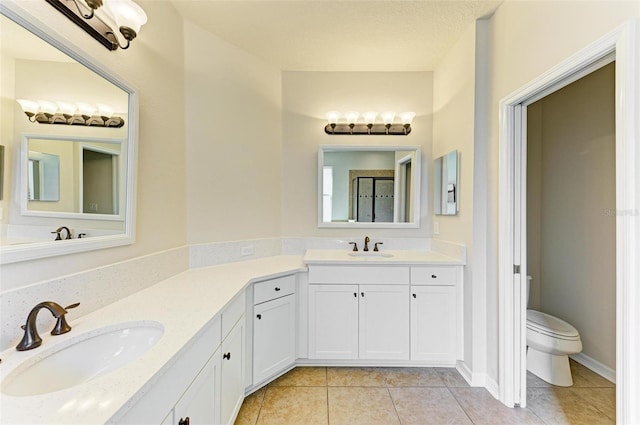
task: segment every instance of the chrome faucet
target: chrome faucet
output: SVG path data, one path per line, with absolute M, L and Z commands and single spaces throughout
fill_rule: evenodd
M 365 236 L 364 242 L 364 246 L 363 251 L 369 251 L 368 244 L 370 242 L 370 238 L 367 236 Z
M 68 227 L 64 226 L 61 226 L 53 232 L 50 233 L 55 234 L 56 234 L 56 239 L 54 240 L 62 240 L 62 238 L 60 232 L 62 232 L 64 229 L 66 232 L 66 237 L 63 239 L 72 239 L 71 232 Z
M 25 351 L 41 346 L 42 340 L 37 331 L 36 319 L 39 312 L 42 308 L 48 309 L 57 320 L 56 324 L 51 332 L 52 335 L 59 335 L 69 332 L 71 328 L 66 321 L 65 316 L 67 309 L 76 308 L 80 303 L 76 303 L 66 307 L 66 309 L 54 302 L 46 301 L 38 304 L 31 310 L 27 318 L 26 324 L 22 328 L 25 332 L 23 337 L 19 344 L 15 347 L 19 351 Z

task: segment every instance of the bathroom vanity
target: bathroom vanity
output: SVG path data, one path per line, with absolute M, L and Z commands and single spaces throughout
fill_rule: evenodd
M 11 349 L 2 353 L 2 418 L 8 423 L 101 423 L 138 424 L 233 423 L 245 396 L 268 383 L 297 365 L 454 366 L 461 353 L 462 293 L 462 261 L 428 251 L 387 251 L 383 254 L 350 255 L 348 250 L 308 250 L 305 256 L 278 256 L 189 270 L 77 319 L 69 315 L 72 332 L 54 337 L 43 334 L 43 346 L 23 353 Z M 56 354 L 112 329 L 148 326 L 163 334 L 148 350 L 107 373 L 80 381 L 61 389 L 38 391 L 34 394 L 12 395 L 7 393 L 7 385 L 28 368 Z
M 462 297 L 462 266 L 451 259 L 432 252 L 404 251 L 359 253 L 325 250 L 308 250 L 304 260 L 308 267 L 309 296 L 308 319 L 309 360 L 331 360 L 330 364 L 345 364 L 454 366 L 461 353 Z

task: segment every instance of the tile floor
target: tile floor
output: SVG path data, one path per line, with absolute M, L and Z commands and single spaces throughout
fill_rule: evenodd
M 236 425 L 304 425 L 323 424 L 328 425 L 451 424 L 615 424 L 615 385 L 572 360 L 574 386 L 570 388 L 555 387 L 528 373 L 528 407 L 511 409 L 504 406 L 482 388 L 471 388 L 454 368 L 366 368 L 300 367 L 294 369 L 246 398 L 236 421 Z

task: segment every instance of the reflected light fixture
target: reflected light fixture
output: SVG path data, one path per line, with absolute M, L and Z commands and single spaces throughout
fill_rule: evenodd
M 36 122 L 40 124 L 60 124 L 120 128 L 125 124 L 124 119 L 118 116 L 114 115 L 112 107 L 103 104 L 93 105 L 86 103 L 53 102 L 42 100 L 34 101 L 26 99 L 16 99 L 23 111 L 31 122 Z
M 143 9 L 131 0 L 45 0 L 51 5 L 84 30 L 109 50 L 115 50 L 119 47 L 123 49 L 127 49 L 140 31 L 141 26 L 147 22 L 147 16 Z
M 344 114 L 344 119 L 338 111 L 330 111 L 326 113 L 327 123 L 325 127 L 325 133 L 332 135 L 408 135 L 411 131 L 411 125 L 415 116 L 415 112 L 404 112 L 399 115 L 401 123 L 395 122 L 396 113 L 392 111 L 385 111 L 380 114 L 374 111 L 370 111 L 362 113 L 362 118 L 364 122 L 357 122 L 361 115 L 358 111 L 349 111 Z M 383 122 L 376 122 L 379 114 L 382 121 Z

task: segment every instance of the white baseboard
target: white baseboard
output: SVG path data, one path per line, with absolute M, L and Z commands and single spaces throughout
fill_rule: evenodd
M 571 355 L 569 357 L 584 366 L 613 383 L 616 383 L 616 371 L 610 368 L 596 360 L 582 353 L 577 354 Z
M 475 387 L 484 387 L 494 398 L 499 399 L 499 387 L 496 381 L 490 378 L 487 374 L 481 373 L 473 373 L 469 368 L 466 363 L 462 361 L 458 361 L 456 365 L 456 369 L 467 382 L 470 386 Z

